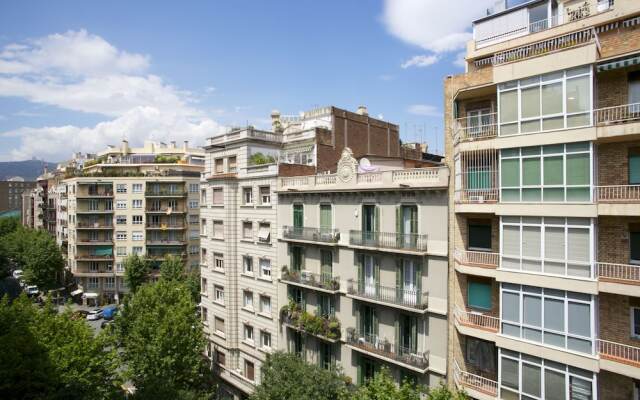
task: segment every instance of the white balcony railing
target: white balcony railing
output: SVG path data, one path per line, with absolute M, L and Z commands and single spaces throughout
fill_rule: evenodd
M 625 122 L 633 120 L 640 120 L 640 103 L 633 103 L 629 104 L 607 107 L 594 110 L 594 123 L 601 125 L 613 123 Z
M 614 342 L 599 339 L 597 340 L 598 348 L 598 352 L 602 358 L 633 365 L 640 366 L 640 347 L 632 346 Z
M 640 284 L 640 266 L 636 265 L 622 264 L 598 262 L 597 267 L 598 278 L 601 280 L 609 280 L 632 284 Z
M 455 260 L 461 264 L 478 266 L 494 268 L 497 268 L 498 264 L 499 257 L 499 253 L 492 252 L 476 251 L 472 251 L 460 249 L 455 249 L 454 254 Z
M 499 188 L 490 188 L 488 189 L 463 189 L 455 191 L 454 199 L 456 203 L 471 204 L 496 203 L 499 199 Z
M 498 386 L 497 382 L 487 378 L 461 370 L 456 360 L 454 362 L 454 378 L 456 383 L 459 387 L 461 386 L 487 394 L 494 397 L 497 396 Z
M 497 122 L 497 113 L 489 113 L 481 115 L 480 117 L 470 117 L 470 116 L 458 118 L 454 120 L 454 138 L 456 142 L 473 140 L 494 137 L 496 137 L 498 133 Z
M 599 202 L 604 202 L 608 203 L 617 202 L 629 202 L 640 201 L 640 185 L 609 185 L 607 186 L 596 186 L 594 189 L 594 199 Z
M 456 305 L 454 313 L 456 322 L 462 325 L 468 326 L 493 332 L 497 332 L 499 330 L 500 322 L 499 318 L 477 312 L 469 311 L 463 309 Z

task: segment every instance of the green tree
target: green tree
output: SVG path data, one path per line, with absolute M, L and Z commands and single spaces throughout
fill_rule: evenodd
M 351 398 L 351 400 L 386 400 L 390 399 L 399 400 L 421 400 L 421 394 L 425 393 L 425 389 L 420 386 L 415 386 L 406 380 L 398 387 L 394 379 L 386 367 L 380 370 L 373 378 L 366 381 L 366 383 L 358 388 Z
M 59 286 L 62 276 L 64 265 L 64 260 L 60 250 L 54 238 L 44 231 L 33 231 L 27 234 L 28 238 L 28 246 L 22 246 L 24 254 L 21 258 L 24 271 L 24 278 L 28 283 L 36 285 L 41 289 L 52 289 Z
M 181 257 L 173 255 L 167 255 L 160 266 L 161 279 L 170 280 L 183 281 L 185 277 L 185 273 L 184 262 Z
M 131 381 L 136 389 L 136 398 L 151 399 L 171 399 L 187 397 L 195 398 L 208 395 L 206 377 L 211 375 L 203 356 L 206 341 L 203 332 L 201 323 L 189 290 L 184 283 L 162 279 L 154 284 L 144 284 L 130 297 L 126 300 L 122 313 L 116 317 L 115 334 L 118 342 L 121 346 L 121 363 L 124 367 L 123 378 Z
M 20 225 L 20 221 L 19 217 L 4 217 L 0 219 L 0 238 L 9 234 L 17 230 Z
M 4 351 L 0 352 L 0 398 L 49 399 L 112 399 L 117 393 L 114 357 L 116 353 L 103 335 L 95 337 L 90 327 L 82 320 L 72 320 L 70 310 L 57 314 L 49 303 L 42 311 L 23 295 L 10 304 L 6 298 L 0 303 L 0 338 Z
M 276 352 L 267 356 L 266 360 L 261 369 L 261 382 L 256 389 L 250 400 L 324 400 L 347 399 L 348 391 L 344 377 L 335 371 L 329 371 L 308 363 L 291 353 Z
M 136 254 L 128 256 L 124 263 L 125 269 L 125 281 L 131 292 L 131 293 L 135 293 L 140 286 L 147 281 L 151 269 L 148 261 Z
M 427 398 L 430 400 L 468 400 L 469 398 L 465 392 L 463 391 L 452 390 L 442 382 L 437 388 L 428 390 L 428 394 Z
M 201 282 L 200 268 L 194 268 L 189 272 L 188 272 L 185 278 L 185 283 L 191 293 L 192 298 L 195 304 L 200 304 Z

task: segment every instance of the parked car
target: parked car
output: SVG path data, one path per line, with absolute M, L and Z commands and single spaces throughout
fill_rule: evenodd
M 15 279 L 19 279 L 23 276 L 24 272 L 23 270 L 18 269 L 12 272 L 14 273 L 12 274 Z
M 91 310 L 87 316 L 86 319 L 89 320 L 97 320 L 103 317 L 103 310 L 99 308 L 93 310 L 92 310 Z
M 112 320 L 118 311 L 118 309 L 116 305 L 112 305 L 112 306 L 105 307 L 103 311 L 103 315 L 102 315 L 105 320 Z
M 28 285 L 30 286 L 26 286 L 25 291 L 26 292 L 28 296 L 37 296 L 39 293 L 38 287 L 35 285 Z

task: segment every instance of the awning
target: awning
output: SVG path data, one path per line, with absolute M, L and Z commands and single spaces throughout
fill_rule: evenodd
M 597 71 L 600 72 L 612 70 L 622 68 L 624 68 L 636 65 L 640 65 L 640 54 L 633 55 L 621 58 L 611 61 L 600 64 L 597 67 Z
M 83 291 L 82 289 L 78 289 L 76 290 L 75 290 L 71 292 L 71 296 L 75 296 L 80 294 L 84 292 Z
M 98 296 L 98 294 L 96 293 L 85 293 L 84 295 L 83 293 L 83 298 L 97 298 Z

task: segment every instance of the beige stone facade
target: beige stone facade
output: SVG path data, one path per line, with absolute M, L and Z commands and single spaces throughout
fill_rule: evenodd
M 463 388 L 476 399 L 549 398 L 560 390 L 563 398 L 636 399 L 640 374 L 640 269 L 636 261 L 640 247 L 638 228 L 640 189 L 638 156 L 640 71 L 636 61 L 640 55 L 640 5 L 635 1 L 614 2 L 533 2 L 501 10 L 474 22 L 475 40 L 468 44 L 467 73 L 445 79 L 445 127 L 447 160 L 453 175 L 450 187 L 450 261 L 449 302 L 450 323 L 449 348 L 451 383 Z M 535 15 L 548 15 L 533 23 L 517 24 L 519 19 Z

